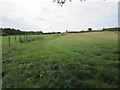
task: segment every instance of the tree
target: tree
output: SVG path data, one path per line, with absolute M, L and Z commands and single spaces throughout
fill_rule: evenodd
M 105 31 L 105 28 L 101 29 L 104 31 Z
M 88 31 L 92 31 L 92 28 L 88 28 Z
M 59 5 L 63 6 L 64 3 L 65 5 L 66 0 L 53 0 L 53 2 L 57 2 Z M 87 0 L 78 0 L 81 2 L 85 1 Z M 72 0 L 69 0 L 69 2 L 72 2 Z M 102 0 L 104 1 L 106 0 Z
M 65 5 L 66 0 L 53 0 L 53 2 L 54 2 L 58 1 L 56 2 L 61 5 L 62 7 L 64 3 Z M 72 0 L 69 0 L 69 2 L 72 2 Z M 86 0 L 80 0 L 81 2 Z
M 66 30 L 66 33 L 68 33 L 68 30 Z

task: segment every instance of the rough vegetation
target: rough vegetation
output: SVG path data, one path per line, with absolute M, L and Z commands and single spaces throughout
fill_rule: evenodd
M 29 43 L 15 44 L 10 45 L 12 46 L 5 45 L 7 40 L 6 37 L 3 37 L 3 74 L 2 72 L 3 78 L 3 88 L 49 88 L 61 88 L 111 88 L 115 88 L 119 87 L 118 84 L 118 66 L 120 63 L 118 60 L 118 54 L 120 54 L 118 50 L 118 38 L 117 34 L 114 33 L 116 32 L 109 32 L 105 31 L 107 32 L 100 32 L 78 33 L 68 33 L 62 36 L 55 37 L 48 35 L 45 39 L 41 40 L 34 41 Z

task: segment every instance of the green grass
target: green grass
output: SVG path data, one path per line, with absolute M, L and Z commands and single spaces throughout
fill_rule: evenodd
M 3 39 L 3 55 L 3 82 L 2 84 L 3 88 L 49 88 L 82 88 L 115 88 L 119 87 L 118 84 L 118 66 L 119 62 L 117 62 L 118 58 L 118 53 L 120 54 L 118 51 L 118 35 L 113 32 L 91 32 L 89 33 L 69 33 L 62 36 L 55 37 L 51 36 L 42 40 L 37 39 L 39 40 L 33 41 L 28 43 L 14 44 L 10 46 L 5 45 L 6 39 Z

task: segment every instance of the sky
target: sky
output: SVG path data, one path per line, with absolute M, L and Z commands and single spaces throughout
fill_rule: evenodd
M 87 0 L 84 2 L 80 2 L 80 0 L 72 0 L 72 2 L 69 2 L 69 0 L 66 0 L 66 2 L 62 7 L 56 2 L 51 2 L 54 0 L 0 0 L 0 27 L 7 27 L 12 28 L 19 29 L 23 31 L 34 31 L 53 32 L 51 31 L 59 32 L 63 32 L 67 30 L 70 31 L 74 31 L 87 30 L 88 28 L 92 28 L 96 30 L 101 29 L 104 27 L 117 27 L 118 25 L 118 1 L 120 0 L 105 0 L 107 1 L 99 0 Z

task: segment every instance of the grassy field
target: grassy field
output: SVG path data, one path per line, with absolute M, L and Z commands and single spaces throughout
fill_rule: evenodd
M 3 67 L 3 82 L 2 84 L 3 88 L 61 88 L 113 88 L 117 88 L 118 86 L 118 68 L 119 62 L 117 62 L 118 58 L 118 53 L 120 54 L 118 51 L 118 34 L 115 34 L 115 32 L 91 32 L 87 33 L 68 33 L 62 36 L 55 37 L 51 36 L 42 40 L 38 40 L 27 43 L 23 43 L 19 44 L 19 43 L 11 45 L 12 46 L 5 45 L 6 40 L 4 36 L 2 39 L 3 39 L 3 46 L 2 51 L 3 59 L 2 63 Z

